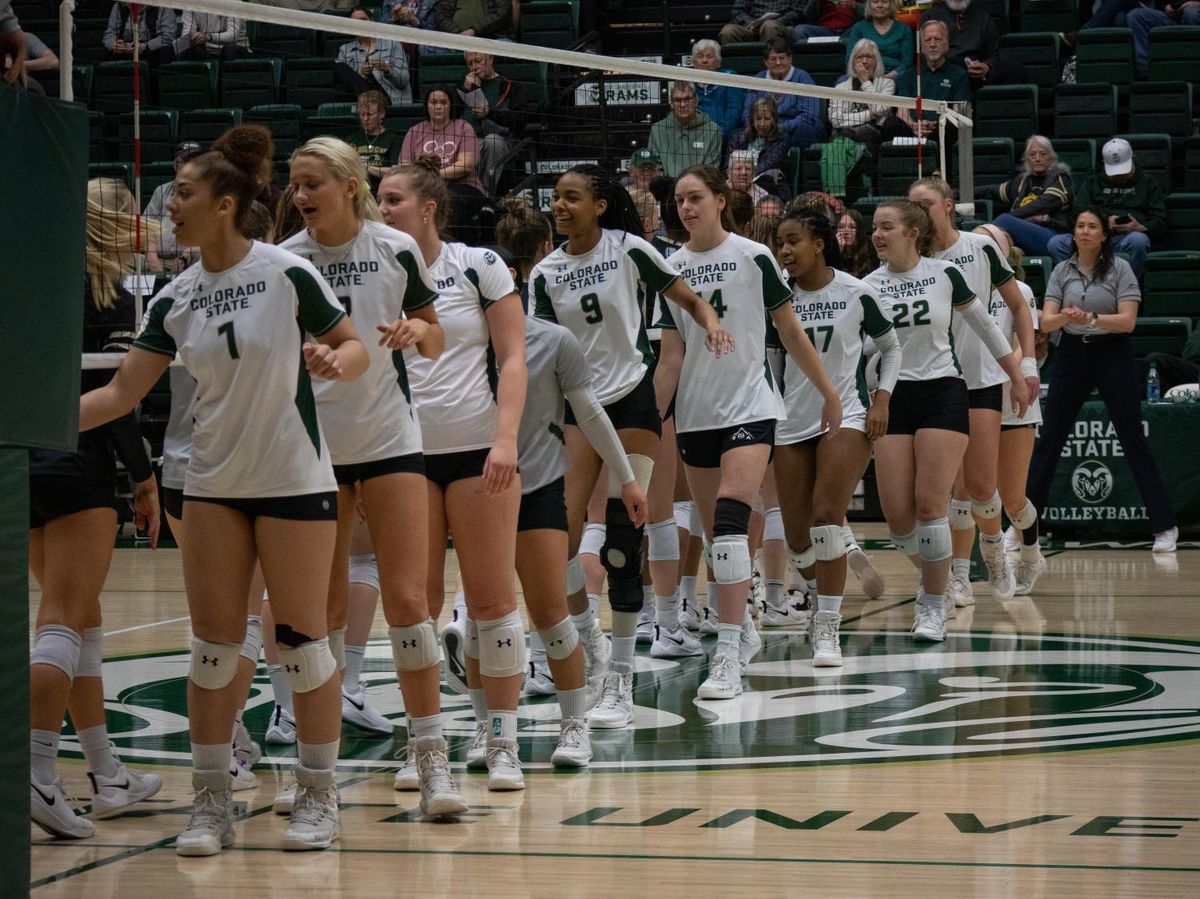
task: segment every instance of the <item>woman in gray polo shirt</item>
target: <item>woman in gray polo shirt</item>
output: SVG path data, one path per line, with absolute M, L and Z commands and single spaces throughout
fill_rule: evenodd
M 1042 430 L 1029 469 L 1027 495 L 1041 513 L 1046 503 L 1057 462 L 1078 413 L 1093 387 L 1098 388 L 1146 506 L 1155 539 L 1154 552 L 1174 552 L 1178 532 L 1164 483 L 1143 431 L 1140 406 L 1140 381 L 1131 338 L 1141 300 L 1139 285 L 1127 261 L 1113 254 L 1107 213 L 1090 206 L 1075 213 L 1072 256 L 1054 268 L 1047 287 L 1041 321 L 1042 331 L 1063 330 L 1044 409 Z

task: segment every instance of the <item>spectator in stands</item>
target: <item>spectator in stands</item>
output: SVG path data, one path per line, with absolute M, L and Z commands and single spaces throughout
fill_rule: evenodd
M 760 97 L 752 103 L 749 125 L 735 133 L 729 142 L 729 150 L 748 150 L 753 154 L 755 161 L 755 174 L 782 168 L 790 147 L 779 127 L 778 115 L 775 104 L 769 97 Z
M 1107 210 L 1106 233 L 1111 231 L 1111 243 L 1115 252 L 1126 259 L 1138 280 L 1142 276 L 1145 260 L 1153 241 L 1161 237 L 1166 225 L 1165 199 L 1160 186 L 1154 178 L 1136 168 L 1132 148 L 1124 139 L 1112 139 L 1105 144 L 1102 151 L 1104 171 L 1082 181 L 1076 188 L 1074 206 L 1076 210 L 1095 205 Z M 1046 250 L 1056 264 L 1065 261 L 1071 253 L 1071 234 L 1060 234 L 1049 239 Z
M 498 39 L 511 39 L 513 35 L 513 0 L 436 0 L 434 10 L 437 27 L 441 32 Z
M 755 214 L 754 210 L 755 206 L 753 199 L 744 190 L 732 189 L 728 205 L 734 232 L 742 236 L 748 236 L 749 229 Z
M 143 212 L 144 217 L 158 227 L 158 234 L 150 243 L 147 259 L 148 267 L 154 271 L 181 271 L 187 261 L 177 245 L 167 209 L 167 205 L 173 195 L 174 181 L 166 181 L 154 190 Z M 203 148 L 199 142 L 185 141 L 178 144 L 175 150 L 173 163 L 174 171 L 178 172 L 184 163 L 202 154 Z
M 1067 212 L 1072 207 L 1072 186 L 1069 171 L 1060 163 L 1050 140 L 1042 135 L 1033 135 L 1026 141 L 1022 165 L 1017 175 L 994 190 L 994 197 L 1001 206 L 1010 209 L 995 219 L 995 224 L 1009 233 L 1014 243 L 1028 255 L 1047 255 L 1047 243 L 1057 234 L 1064 234 L 1070 230 Z
M 697 96 L 694 83 L 678 81 L 672 83 L 670 89 L 671 113 L 651 127 L 648 150 L 662 161 L 665 174 L 673 178 L 678 177 L 687 167 L 704 164 L 719 166 L 722 149 L 722 135 L 720 129 L 703 113 L 698 110 Z
M 366 37 L 359 37 L 340 46 L 334 66 L 334 77 L 336 82 L 355 96 L 372 89 L 383 90 L 392 105 L 412 104 L 412 93 L 408 60 L 401 43 Z M 370 14 L 361 5 L 353 10 L 351 18 L 360 21 L 370 21 Z
M 0 55 L 12 61 L 5 66 L 2 81 L 8 84 L 18 84 L 24 88 L 28 82 L 24 64 L 27 58 L 26 43 L 26 35 L 11 8 L 11 0 L 0 0 Z
M 750 198 L 753 205 L 769 195 L 763 187 L 754 183 L 755 167 L 755 157 L 752 151 L 745 149 L 738 149 L 730 153 L 726 169 L 727 182 L 734 191 L 745 192 Z
M 844 210 L 836 220 L 835 234 L 842 256 L 842 269 L 857 278 L 862 278 L 879 267 L 879 261 L 870 238 L 871 227 L 865 224 L 862 215 L 855 209 L 849 208 Z
M 744 104 L 743 123 L 749 126 L 751 105 L 759 97 L 769 97 L 775 102 L 781 129 L 791 145 L 803 148 L 825 138 L 825 125 L 820 116 L 819 102 L 816 98 L 763 91 L 749 91 Z M 758 73 L 757 77 L 772 81 L 784 81 L 796 84 L 813 85 L 814 81 L 806 71 L 793 66 L 791 44 L 786 38 L 775 38 L 766 43 L 763 50 L 764 70 Z
M 24 32 L 24 46 L 19 52 L 24 72 L 34 74 L 44 73 L 48 75 L 58 71 L 59 60 L 56 54 L 32 32 Z M 14 56 L 5 50 L 0 49 L 0 61 L 3 65 L 3 79 L 5 83 L 15 83 L 17 75 L 10 76 L 14 66 Z M 44 88 L 39 82 L 27 80 L 24 84 L 32 93 L 45 94 Z
M 860 40 L 867 39 L 876 44 L 883 60 L 885 76 L 895 81 L 901 73 L 913 67 L 915 55 L 915 37 L 911 28 L 906 24 L 897 20 L 896 15 L 901 5 L 901 0 L 867 0 L 864 9 L 863 18 L 852 26 L 843 38 L 847 47 L 847 67 L 851 66 L 853 52 Z
M 380 10 L 379 22 L 436 31 L 435 0 L 384 0 Z
M 743 108 L 743 90 L 727 86 L 696 83 L 695 88 L 697 93 L 699 110 L 707 115 L 721 130 L 726 137 L 740 125 Z M 720 43 L 706 39 L 695 42 L 692 49 L 692 68 L 702 71 L 718 71 L 733 74 L 733 69 L 721 69 L 721 52 Z
M 478 144 L 475 132 L 467 122 L 455 115 L 456 110 L 450 89 L 438 85 L 427 90 L 424 101 L 428 118 L 410 128 L 403 141 L 399 163 L 404 164 L 411 163 L 422 157 L 435 157 L 439 160 L 441 177 L 447 184 L 451 198 L 451 224 L 458 235 L 471 228 L 486 199 L 482 185 L 477 176 Z
M 921 25 L 921 48 L 922 59 L 920 79 L 922 97 L 927 100 L 967 102 L 971 98 L 967 71 L 948 60 L 949 34 L 944 21 L 930 20 Z M 915 110 L 899 108 L 897 112 L 898 120 L 904 125 L 900 132 L 937 139 L 937 113 L 924 108 L 920 121 L 915 119 Z M 901 96 L 912 97 L 916 95 L 916 74 L 913 68 L 902 73 L 896 85 L 896 93 Z M 947 143 L 954 143 L 957 128 L 947 123 L 946 132 Z M 884 126 L 884 138 L 888 139 L 894 136 L 892 129 Z
M 180 24 L 180 40 L 177 47 L 186 39 L 190 45 L 176 54 L 177 58 L 202 61 L 212 59 L 226 61 L 244 57 L 250 53 L 245 19 L 222 16 L 185 10 L 182 14 Z
M 808 0 L 804 5 L 802 15 L 804 22 L 795 26 L 792 32 L 792 40 L 798 43 L 811 37 L 823 37 L 840 36 L 853 26 L 858 16 L 860 5 L 853 0 Z
M 380 181 L 388 169 L 396 165 L 399 158 L 402 139 L 394 132 L 386 128 L 384 122 L 389 105 L 387 95 L 376 89 L 370 89 L 358 95 L 356 102 L 356 110 L 360 124 L 360 130 L 349 136 L 347 142 L 354 146 L 366 169 L 371 182 L 372 194 L 377 189 Z
M 733 0 L 731 22 L 722 27 L 719 38 L 721 44 L 755 41 L 769 41 L 776 38 L 789 38 L 792 29 L 800 20 L 800 12 L 796 0 Z
M 649 190 L 630 186 L 627 190 L 642 222 L 642 235 L 646 241 L 654 242 L 661 224 L 658 201 Z
M 486 103 L 465 109 L 463 117 L 475 130 L 480 144 L 479 176 L 487 194 L 496 194 L 504 166 L 519 142 L 525 118 L 526 106 L 521 85 L 496 71 L 493 56 L 482 53 L 467 52 L 464 57 L 468 68 L 460 93 L 465 95 L 477 89 L 482 91 Z
M 629 165 L 629 190 L 637 189 L 650 190 L 652 182 L 662 175 L 662 165 L 661 160 L 650 148 L 641 148 L 634 152 Z
M 174 57 L 174 46 L 177 18 L 175 10 L 150 6 L 141 8 L 136 41 L 134 36 L 131 7 L 123 3 L 113 3 L 106 30 L 101 41 L 112 59 L 130 59 L 137 45 L 140 59 L 144 59 L 153 68 L 171 61 Z
M 922 24 L 929 21 L 939 21 L 946 25 L 949 41 L 948 59 L 952 62 L 965 68 L 971 80 L 971 87 L 977 88 L 986 84 L 990 85 L 1023 83 L 1026 79 L 1024 70 L 1020 63 L 1000 57 L 999 33 L 991 14 L 981 6 L 972 5 L 972 0 L 934 0 L 934 5 L 922 14 Z
M 1136 73 L 1140 79 L 1149 78 L 1149 32 L 1156 28 L 1174 25 L 1200 26 L 1200 3 L 1195 0 L 1188 0 L 1179 5 L 1164 3 L 1162 9 L 1150 5 L 1138 7 L 1127 13 L 1127 24 L 1132 32 Z
M 843 100 L 831 100 L 828 108 L 833 137 L 846 137 L 866 145 L 873 153 L 877 151 L 882 139 L 884 121 L 894 116 L 893 108 L 885 104 Z M 877 44 L 864 37 L 854 46 L 846 75 L 839 78 L 836 87 L 881 96 L 895 95 L 895 82 L 883 74 L 884 64 Z
M 1170 389 L 1181 384 L 1195 384 L 1200 381 L 1200 328 L 1193 328 L 1182 350 L 1182 357 L 1160 352 L 1150 352 L 1145 359 L 1145 368 L 1154 365 L 1159 375 L 1161 392 L 1164 396 Z
M 755 203 L 755 218 L 765 218 L 777 220 L 783 215 L 784 203 L 776 196 L 769 194 Z M 770 244 L 766 241 L 762 240 L 757 242 Z M 752 222 L 751 231 L 753 232 L 754 226 Z

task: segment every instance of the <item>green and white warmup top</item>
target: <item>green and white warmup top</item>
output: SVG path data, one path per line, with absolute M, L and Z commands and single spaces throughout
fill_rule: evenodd
M 952 307 L 969 303 L 975 296 L 966 283 L 960 270 L 952 263 L 921 257 L 915 267 L 904 273 L 891 272 L 884 264 L 864 279 L 891 308 L 894 326 L 902 351 L 902 363 L 898 381 L 923 381 L 947 377 L 962 377 L 962 371 L 955 356 L 956 347 L 951 338 Z
M 1039 397 L 1035 394 L 1030 397 L 1030 404 L 1024 416 L 1017 417 L 1012 410 L 1010 397 L 1011 383 L 1006 377 L 1003 387 L 1002 425 L 1017 425 L 1042 423 Z M 1001 331 L 1016 346 L 1014 318 L 1010 309 L 997 292 L 993 291 L 991 295 L 990 312 L 996 320 Z M 1032 327 L 1036 332 L 1039 328 L 1036 301 L 1032 289 L 1025 283 L 1018 281 L 1017 285 L 1025 301 L 1025 308 L 1032 321 Z
M 356 237 L 342 246 L 328 247 L 319 244 L 308 231 L 300 231 L 281 246 L 314 263 L 358 329 L 371 362 L 367 372 L 352 382 L 317 380 L 313 385 L 319 415 L 334 464 L 358 464 L 422 452 L 421 432 L 413 412 L 404 354 L 379 345 L 377 325 L 388 325 L 406 313 L 431 304 L 437 295 L 416 242 L 408 235 L 379 222 L 365 221 Z
M 652 245 L 642 238 L 623 231 L 602 229 L 598 244 L 586 254 L 574 255 L 567 252 L 565 243 L 540 262 L 531 273 L 535 315 L 563 325 L 579 339 L 590 367 L 594 389 L 601 404 L 608 406 L 631 392 L 642 380 L 653 358 L 645 320 L 646 298 L 649 292 L 663 292 L 679 277 L 673 264 L 666 261 Z
M 797 317 L 820 355 L 823 367 L 836 388 L 842 404 L 843 426 L 864 431 L 869 398 L 865 383 L 860 374 L 864 336 L 879 337 L 893 329 L 892 310 L 873 287 L 845 272 L 834 269 L 834 279 L 820 291 L 810 292 L 793 287 L 792 304 Z M 787 418 L 776 426 L 776 445 L 800 443 L 820 434 L 824 399 L 812 383 L 795 364 L 785 359 L 783 371 L 783 397 Z
M 526 360 L 528 376 L 526 397 L 518 438 L 518 464 L 521 474 L 521 493 L 527 495 L 564 476 L 570 466 L 564 443 L 565 394 L 590 384 L 591 375 L 579 341 L 566 328 L 535 317 L 526 320 Z
M 933 258 L 952 263 L 960 270 L 968 287 L 981 301 L 991 296 L 994 286 L 999 287 L 1014 277 L 1011 266 L 999 253 L 995 243 L 988 237 L 960 230 L 958 240 L 948 249 L 931 254 Z M 972 390 L 998 385 L 1007 381 L 1007 376 L 981 339 L 966 322 L 955 316 L 952 321 L 954 350 L 968 388 Z
M 445 349 L 436 360 L 425 359 L 412 346 L 404 352 L 426 455 L 491 448 L 494 441 L 497 418 L 495 387 L 499 376 L 484 312 L 495 302 L 516 291 L 507 267 L 494 252 L 457 243 L 443 243 L 438 257 L 428 269 L 438 294 L 434 304 L 445 335 Z
M 676 431 L 680 433 L 716 429 L 744 423 L 784 418 L 784 406 L 766 360 L 768 313 L 789 301 L 792 294 L 785 277 L 767 247 L 732 233 L 720 245 L 702 253 L 683 247 L 670 258 L 682 277 L 717 313 L 723 327 L 735 339 L 735 350 L 719 358 L 705 348 L 705 331 L 675 303 L 668 299 L 663 305 L 662 328 L 678 330 L 686 348 L 675 404 Z
M 170 357 L 177 355 L 197 383 L 191 456 L 183 490 L 189 496 L 219 498 L 254 498 L 293 496 L 336 490 L 329 454 L 317 418 L 314 396 L 302 349 L 306 333 L 319 337 L 334 327 L 346 314 L 313 264 L 279 247 L 253 242 L 249 253 L 234 266 L 215 274 L 196 263 L 168 284 L 151 303 L 135 347 Z

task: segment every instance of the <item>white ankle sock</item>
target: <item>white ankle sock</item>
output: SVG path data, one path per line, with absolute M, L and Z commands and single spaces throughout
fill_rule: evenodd
M 53 781 L 56 773 L 56 763 L 60 739 L 60 733 L 53 731 L 33 729 L 31 733 L 31 777 L 40 784 L 48 784 Z
M 232 747 L 230 741 L 219 744 L 192 744 L 193 770 L 199 773 L 221 772 L 226 774 L 232 769 Z
M 113 752 L 106 725 L 102 724 L 79 731 L 77 735 L 87 762 L 88 767 L 91 772 L 101 776 L 108 777 L 115 775 L 118 769 L 118 764 Z
M 347 644 L 344 648 L 346 663 L 343 675 L 343 685 L 348 688 L 354 688 L 359 684 L 361 673 L 365 658 L 366 645 L 354 646 Z
M 678 594 L 673 593 L 669 596 L 655 596 L 654 602 L 657 616 L 657 622 L 664 632 L 672 633 L 679 629 L 678 614 Z
M 331 771 L 335 769 L 337 761 L 339 746 L 339 740 L 318 744 L 297 741 L 299 763 L 309 770 L 318 771 Z

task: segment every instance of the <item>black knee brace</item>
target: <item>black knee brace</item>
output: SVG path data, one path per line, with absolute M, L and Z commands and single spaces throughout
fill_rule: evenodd
M 723 497 L 716 500 L 714 512 L 713 538 L 734 535 L 744 535 L 748 534 L 752 508 L 747 504 L 735 499 Z
M 642 555 L 642 542 L 643 528 L 635 527 L 629 517 L 620 499 L 609 499 L 606 508 L 606 534 L 600 557 L 608 576 L 608 589 L 611 607 L 614 611 L 627 612 L 640 612 L 643 604 Z

